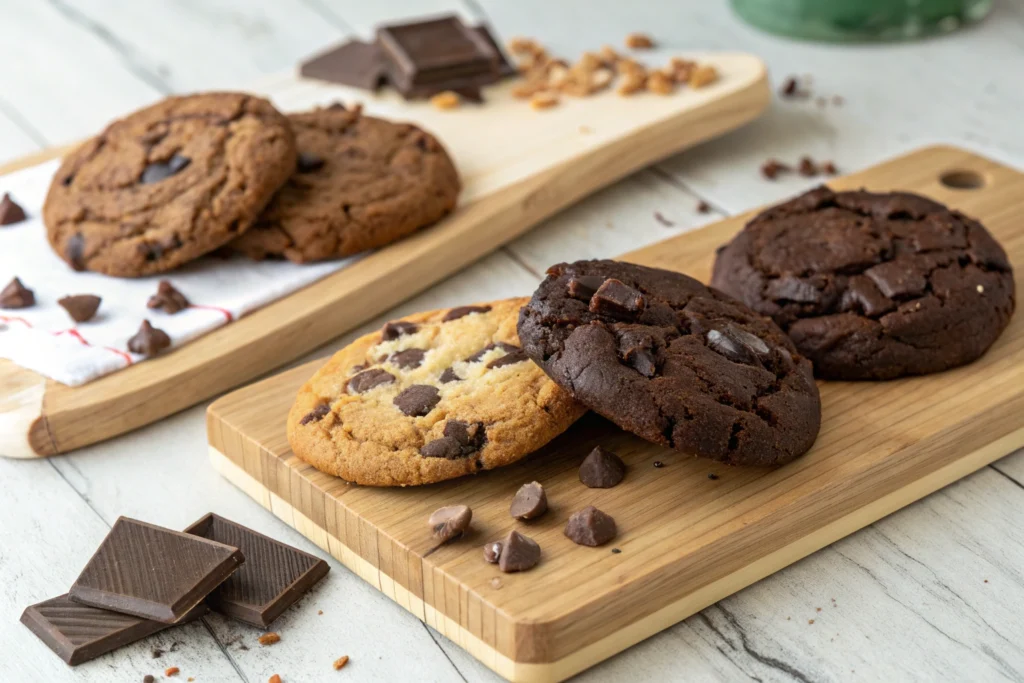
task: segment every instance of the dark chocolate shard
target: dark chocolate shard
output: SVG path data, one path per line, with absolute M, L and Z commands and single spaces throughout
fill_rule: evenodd
M 298 155 L 296 169 L 298 173 L 310 173 L 321 169 L 325 164 L 324 158 L 308 152 L 300 152 Z
M 148 165 L 142 172 L 139 182 L 143 184 L 150 184 L 159 182 L 178 173 L 188 166 L 191 162 L 190 158 L 175 153 L 171 158 L 165 161 L 153 162 Z
M 710 349 L 734 362 L 749 365 L 757 365 L 762 363 L 770 357 L 770 348 L 762 339 L 732 324 L 727 324 L 719 329 L 709 330 L 706 335 L 707 344 Z
M 393 400 L 394 405 L 406 416 L 419 417 L 427 415 L 437 404 L 440 400 L 439 389 L 430 385 L 412 385 L 396 396 Z
M 316 55 L 300 65 L 300 76 L 356 87 L 374 92 L 387 82 L 387 69 L 384 57 L 378 45 L 357 40 L 353 40 Z
M 601 446 L 596 446 L 583 461 L 579 470 L 579 481 L 589 488 L 611 488 L 620 483 L 625 478 L 626 468 L 624 462 L 615 454 L 605 449 Z
M 442 322 L 446 322 L 458 319 L 465 316 L 475 313 L 483 313 L 491 310 L 491 306 L 463 306 L 450 309 L 442 319 Z
M 360 372 L 352 377 L 347 384 L 349 393 L 360 394 L 380 385 L 389 384 L 395 382 L 395 377 L 391 374 L 379 368 L 373 368 Z
M 487 24 L 483 23 L 471 28 L 490 45 L 498 57 L 498 74 L 503 77 L 513 76 L 519 74 L 518 70 L 507 57 Z
M 588 506 L 570 517 L 564 531 L 565 536 L 577 544 L 593 547 L 601 546 L 617 536 L 617 529 L 614 519 L 593 506 Z
M 589 310 L 593 313 L 617 319 L 631 319 L 637 317 L 646 308 L 646 300 L 641 292 L 613 278 L 604 281 L 591 298 L 589 306 Z
M 568 282 L 567 289 L 569 296 L 576 299 L 589 302 L 593 296 L 605 281 L 605 277 L 592 275 L 573 276 Z
M 4 193 L 2 200 L 0 200 L 0 226 L 5 226 L 17 223 L 26 220 L 26 215 L 22 207 L 13 200 L 8 193 Z
M 152 327 L 148 320 L 144 320 L 138 332 L 133 337 L 128 340 L 127 347 L 132 353 L 139 354 L 149 357 L 154 356 L 171 345 L 171 340 L 168 334 L 160 329 Z
M 403 321 L 390 321 L 384 325 L 381 331 L 382 340 L 387 341 L 391 341 L 401 336 L 414 334 L 419 330 L 419 326 L 414 323 Z
M 185 296 L 179 291 L 167 280 L 161 280 L 158 284 L 157 293 L 150 297 L 147 303 L 147 308 L 161 310 L 169 314 L 174 314 L 189 307 L 189 302 Z
M 539 563 L 541 556 L 541 548 L 534 540 L 512 529 L 500 543 L 501 551 L 498 560 L 499 569 L 504 572 L 509 573 L 529 570 Z
M 472 511 L 467 505 L 453 505 L 440 508 L 430 515 L 428 523 L 432 530 L 434 537 L 443 542 L 447 542 L 464 534 L 470 525 L 472 517 Z
M 84 294 L 82 295 L 72 295 L 66 296 L 58 300 L 58 304 L 65 309 L 73 320 L 77 323 L 87 322 L 95 316 L 102 301 L 100 297 L 94 295 Z
M 242 564 L 244 556 L 238 548 L 127 518 L 121 517 L 116 522 L 69 591 L 69 597 L 75 602 L 167 623 L 177 623 Z
M 35 305 L 35 299 L 33 290 L 26 288 L 17 276 L 2 290 L 0 290 L 0 309 L 19 309 L 31 307 Z
M 394 353 L 390 356 L 389 361 L 394 364 L 403 369 L 413 369 L 419 367 L 422 363 L 427 352 L 423 349 L 412 348 Z
M 928 281 L 925 275 L 926 271 L 917 264 L 897 260 L 879 264 L 868 269 L 863 273 L 873 281 L 884 296 L 891 298 L 906 298 L 920 295 L 924 293 L 928 285 Z
M 318 422 L 325 416 L 331 412 L 330 406 L 327 404 L 320 404 L 304 416 L 300 421 L 300 425 L 304 426 L 312 422 Z
M 426 457 L 438 457 L 448 459 L 459 459 L 471 456 L 479 451 L 486 441 L 486 429 L 482 423 L 468 423 L 457 420 L 449 420 L 445 425 L 442 437 L 427 443 L 420 449 L 420 454 Z
M 206 602 L 213 610 L 240 621 L 265 628 L 307 592 L 329 572 L 329 565 L 322 559 L 211 513 L 187 528 L 184 532 L 240 549 L 245 558 L 245 563 L 222 583 L 206 598 Z
M 524 484 L 520 487 L 513 498 L 509 511 L 511 516 L 517 519 L 524 520 L 534 519 L 544 514 L 548 509 L 548 503 L 546 493 L 542 485 L 535 481 Z

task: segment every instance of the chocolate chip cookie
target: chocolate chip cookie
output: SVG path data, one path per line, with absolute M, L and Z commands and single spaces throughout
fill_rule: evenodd
M 525 352 L 556 382 L 586 406 L 640 437 L 678 450 L 732 464 L 779 465 L 798 457 L 812 446 L 820 425 L 820 401 L 810 362 L 799 355 L 788 337 L 774 324 L 732 298 L 679 273 L 602 259 L 553 266 L 529 303 L 521 311 L 518 330 Z
M 927 198 L 907 193 L 834 192 L 826 187 L 820 187 L 757 215 L 718 255 L 711 284 L 740 299 L 757 312 L 770 316 L 789 334 L 802 354 L 812 360 L 817 376 L 830 379 L 885 379 L 936 372 L 971 362 L 983 354 L 1006 327 L 1015 307 L 1013 273 L 1005 252 L 980 223 Z
M 226 244 L 247 230 L 296 166 L 295 138 L 286 118 L 263 99 L 237 93 L 208 93 L 189 96 L 171 97 L 113 123 L 65 158 L 51 185 L 43 210 L 49 241 L 56 253 L 76 270 L 89 270 L 120 277 L 137 277 L 170 270 Z
M 523 354 L 516 331 L 516 318 L 525 298 L 422 313 L 389 323 L 379 331 L 363 336 L 334 355 L 300 391 L 288 419 L 288 439 L 296 455 L 320 470 L 366 486 L 399 486 L 427 484 L 506 465 L 528 455 L 568 428 L 585 410 Z
M 435 137 L 410 124 L 397 123 L 362 115 L 361 110 L 337 106 L 289 116 L 299 150 L 299 162 L 295 173 L 267 208 L 255 227 L 233 243 L 234 248 L 255 259 L 284 257 L 298 263 L 341 257 L 389 244 L 439 220 L 454 208 L 461 184 L 452 161 Z

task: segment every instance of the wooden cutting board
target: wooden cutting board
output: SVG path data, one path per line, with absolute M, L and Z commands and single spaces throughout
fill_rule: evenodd
M 323 362 L 309 363 L 220 398 L 207 411 L 212 463 L 228 479 L 391 598 L 507 678 L 519 681 L 552 681 L 567 678 L 838 539 L 950 483 L 1024 445 L 1024 316 L 1019 312 L 991 350 L 973 365 L 936 375 L 886 382 L 822 383 L 823 425 L 813 450 L 795 462 L 776 470 L 730 468 L 705 460 L 689 458 L 626 434 L 590 415 L 525 463 L 442 484 L 410 489 L 373 489 L 349 485 L 300 462 L 289 449 L 284 424 L 296 390 Z M 933 146 L 830 183 L 835 188 L 901 189 L 922 193 L 980 218 L 1003 244 L 1020 273 L 1024 253 L 1024 174 L 962 150 Z M 748 213 L 622 256 L 625 260 L 679 270 L 707 282 L 715 249 L 742 227 Z M 505 575 L 482 560 L 481 545 L 518 527 L 543 546 L 543 562 L 529 573 Z M 615 517 L 621 534 L 609 547 L 594 549 L 572 545 L 561 533 L 569 514 L 591 503 Z M 577 481 L 577 465 L 597 443 L 619 453 L 630 467 L 624 483 L 610 490 L 588 490 Z M 433 544 L 425 521 L 434 508 L 453 503 L 466 503 L 474 509 L 473 535 L 426 556 Z M 514 523 L 507 511 L 514 490 L 532 479 L 545 484 L 553 510 L 533 524 Z M 1024 290 L 1018 277 L 1017 300 L 1024 300 Z
M 439 136 L 451 153 L 465 182 L 458 210 L 430 229 L 379 251 L 345 269 L 157 359 L 142 363 L 73 389 L 0 359 L 0 456 L 27 458 L 63 453 L 143 426 L 240 384 L 300 356 L 434 284 L 518 236 L 556 212 L 634 171 L 757 118 L 770 101 L 765 68 L 757 57 L 739 53 L 685 55 L 716 66 L 722 79 L 700 90 L 682 89 L 670 97 L 647 94 L 626 98 L 609 91 L 587 98 L 570 98 L 551 110 L 537 111 L 511 96 L 512 81 L 485 89 L 486 104 L 442 112 L 425 102 L 408 103 L 389 90 L 377 95 L 284 74 L 250 90 L 270 97 L 283 111 L 299 111 L 336 101 L 364 103 L 369 113 L 419 123 Z M 58 156 L 62 150 L 52 150 L 0 168 L 1 174 Z M 658 54 L 650 63 L 666 63 L 670 54 Z

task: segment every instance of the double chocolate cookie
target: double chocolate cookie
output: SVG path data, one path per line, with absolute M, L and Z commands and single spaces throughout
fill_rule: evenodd
M 59 256 L 77 270 L 91 270 L 115 276 L 136 277 L 170 270 L 228 243 L 249 228 L 274 194 L 295 169 L 296 153 L 294 136 L 286 118 L 262 98 L 232 93 L 210 93 L 166 99 L 109 125 L 103 132 L 67 156 L 52 182 L 43 210 L 49 241 Z
M 320 470 L 363 485 L 396 486 L 427 484 L 509 464 L 536 450 L 567 428 L 586 411 L 544 374 L 520 349 L 515 320 L 526 299 L 513 299 L 423 313 L 387 323 L 380 331 L 363 336 L 334 355 L 300 391 L 288 419 L 288 439 L 296 455 Z
M 299 150 L 298 168 L 251 230 L 234 242 L 233 247 L 254 259 L 285 258 L 298 263 L 341 257 L 388 244 L 439 220 L 454 208 L 461 184 L 452 161 L 435 137 L 410 124 L 395 123 L 363 115 L 359 108 L 349 110 L 338 104 L 327 108 L 289 116 Z
M 801 357 L 781 329 L 737 301 L 680 273 L 607 260 L 555 265 L 521 313 L 518 328 L 525 352 L 558 384 L 591 409 L 646 440 L 730 464 L 777 465 L 788 462 L 811 448 L 820 427 L 820 401 L 810 362 Z
M 1015 307 L 1013 273 L 1005 252 L 980 223 L 927 198 L 907 193 L 834 192 L 823 186 L 759 214 L 731 242 L 719 251 L 711 284 L 736 297 L 758 312 L 770 316 L 789 334 L 802 354 L 811 359 L 819 377 L 832 379 L 885 379 L 936 372 L 971 362 L 983 354 L 1006 327 Z

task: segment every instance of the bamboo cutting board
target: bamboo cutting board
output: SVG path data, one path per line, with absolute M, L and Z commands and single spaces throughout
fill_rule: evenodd
M 507 678 L 518 681 L 557 681 L 571 676 L 838 539 L 950 483 L 1024 445 L 1024 315 L 1018 313 L 992 349 L 973 365 L 936 375 L 885 382 L 821 383 L 824 423 L 812 452 L 778 470 L 730 468 L 705 460 L 689 458 L 631 436 L 591 414 L 527 462 L 442 484 L 408 489 L 374 489 L 349 485 L 300 462 L 288 448 L 284 421 L 297 389 L 323 362 L 310 363 L 222 397 L 207 411 L 212 463 L 228 479 L 391 598 Z M 902 189 L 922 193 L 980 218 L 1003 244 L 1019 272 L 1024 256 L 1024 174 L 965 151 L 933 146 L 830 183 L 834 188 Z M 749 213 L 623 256 L 625 260 L 679 270 L 707 282 L 715 249 L 742 227 Z M 505 575 L 483 561 L 481 546 L 516 527 L 541 543 L 542 563 L 529 573 Z M 608 547 L 594 549 L 573 545 L 561 533 L 569 514 L 591 503 L 615 517 L 621 534 Z M 622 455 L 629 468 L 625 483 L 608 490 L 584 488 L 576 478 L 579 461 L 598 443 Z M 435 508 L 459 502 L 473 507 L 473 534 L 426 556 L 433 544 L 425 520 Z M 518 486 L 533 479 L 545 484 L 553 510 L 534 523 L 516 523 L 508 515 L 508 505 Z M 1018 274 L 1017 301 L 1024 298 Z
M 144 362 L 73 389 L 0 359 L 0 456 L 28 458 L 64 453 L 153 422 L 297 358 L 450 275 L 516 237 L 563 208 L 642 167 L 751 121 L 765 109 L 770 97 L 764 65 L 757 57 L 739 53 L 686 55 L 717 66 L 721 80 L 700 90 L 682 89 L 670 97 L 645 94 L 624 99 L 610 90 L 592 97 L 567 99 L 556 108 L 539 112 L 511 96 L 512 81 L 484 89 L 486 104 L 441 112 L 425 102 L 407 103 L 390 90 L 377 95 L 284 74 L 251 90 L 269 97 L 284 111 L 299 111 L 337 101 L 365 103 L 368 113 L 421 124 L 442 139 L 458 166 L 464 185 L 458 210 L 439 224 L 370 255 L 351 266 L 159 358 Z M 56 149 L 0 168 L 0 175 L 60 155 Z

